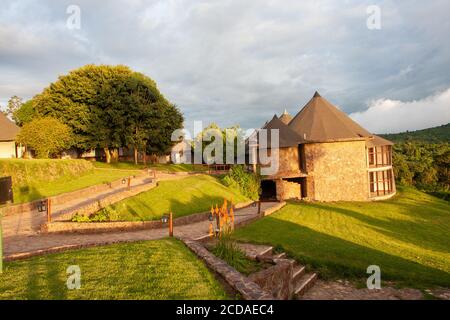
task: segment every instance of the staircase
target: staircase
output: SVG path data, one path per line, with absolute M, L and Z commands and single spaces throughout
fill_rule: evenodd
M 317 273 L 311 272 L 306 272 L 306 267 L 302 265 L 298 264 L 298 262 L 292 259 L 289 259 L 284 252 L 276 254 L 273 253 L 273 247 L 268 247 L 260 254 L 256 255 L 256 260 L 263 262 L 275 262 L 275 264 L 277 260 L 283 259 L 292 263 L 293 267 L 292 275 L 291 279 L 291 283 L 293 290 L 293 299 L 300 299 L 309 289 L 313 287 L 318 277 Z

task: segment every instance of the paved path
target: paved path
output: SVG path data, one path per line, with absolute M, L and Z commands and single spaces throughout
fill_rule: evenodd
M 2 218 L 3 235 L 5 238 L 9 237 L 27 235 L 29 236 L 38 234 L 40 230 L 40 226 L 46 222 L 46 213 L 41 213 L 36 210 L 33 210 L 7 216 Z M 128 187 L 123 185 L 118 185 L 106 190 L 95 192 L 88 196 L 61 204 L 52 206 L 52 218 L 56 220 L 67 211 L 74 210 L 106 198 L 110 196 L 128 192 Z M 141 175 L 131 180 L 131 189 L 145 185 L 148 185 L 148 189 L 153 188 L 152 180 L 153 176 Z M 156 177 L 157 181 L 180 179 L 197 174 L 177 174 L 157 173 Z
M 25 257 L 40 252 L 50 252 L 68 249 L 88 246 L 109 244 L 119 242 L 130 242 L 135 241 L 160 239 L 168 236 L 168 229 L 149 229 L 151 230 L 128 231 L 93 234 L 45 234 L 21 235 L 6 237 L 4 241 L 4 254 L 6 260 L 13 259 L 21 256 Z M 195 239 L 208 234 L 210 221 L 202 221 L 182 226 L 174 227 L 174 236 L 189 239 Z M 257 207 L 251 206 L 236 210 L 235 219 L 236 223 L 241 223 L 258 217 Z M 265 211 L 281 205 L 277 202 L 266 202 L 261 204 L 261 211 Z
M 3 235 L 5 238 L 13 236 L 28 235 L 34 235 L 38 233 L 41 225 L 45 223 L 47 218 L 45 213 L 41 213 L 36 210 L 6 216 L 2 218 Z M 68 201 L 62 204 L 52 206 L 52 218 L 56 219 L 62 214 L 68 210 L 72 210 L 96 202 L 109 196 L 129 191 L 128 190 L 127 186 L 119 185 L 106 190 L 93 193 L 89 196 L 78 199 L 72 201 Z M 147 184 L 149 188 L 152 187 L 151 178 L 147 176 L 138 176 L 131 180 L 131 187 L 133 188 Z M 160 180 L 165 178 L 164 175 L 156 177 Z

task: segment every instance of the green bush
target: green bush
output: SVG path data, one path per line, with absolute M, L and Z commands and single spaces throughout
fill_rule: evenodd
M 245 196 L 253 200 L 258 200 L 260 192 L 260 185 L 261 183 L 259 175 L 252 173 L 246 171 L 243 165 L 237 165 L 232 167 L 227 175 L 223 179 L 223 183 L 228 187 L 234 189 L 238 191 Z
M 107 207 L 99 211 L 88 216 L 84 215 L 80 215 L 76 214 L 72 217 L 71 221 L 74 222 L 104 222 L 117 221 L 119 216 L 117 212 L 113 209 L 109 207 Z

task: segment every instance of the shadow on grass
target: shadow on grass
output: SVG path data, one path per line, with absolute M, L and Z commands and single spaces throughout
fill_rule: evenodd
M 318 271 L 323 278 L 351 278 L 360 279 L 367 278 L 366 270 L 369 265 L 378 265 L 381 269 L 382 280 L 393 280 L 412 287 L 421 288 L 428 286 L 443 286 L 450 287 L 450 274 L 446 272 L 377 250 L 356 244 L 333 236 L 328 235 L 294 223 L 278 219 L 274 215 L 255 222 L 244 228 L 236 231 L 234 237 L 239 240 L 279 246 L 291 256 Z
M 368 227 L 389 237 L 395 238 L 400 241 L 409 242 L 418 247 L 425 249 L 443 253 L 450 253 L 450 238 L 448 235 L 450 216 L 448 212 L 441 216 L 439 211 L 425 204 L 414 205 L 397 202 L 391 202 L 389 203 L 380 203 L 380 211 L 385 210 L 389 207 L 403 215 L 408 216 L 408 220 L 385 217 L 381 219 L 350 209 L 340 207 L 314 203 L 304 204 L 304 206 L 327 211 L 333 212 L 356 219 L 364 223 Z M 437 223 L 440 217 L 447 219 L 447 221 L 441 221 L 441 223 Z M 360 210 L 364 211 L 364 204 Z

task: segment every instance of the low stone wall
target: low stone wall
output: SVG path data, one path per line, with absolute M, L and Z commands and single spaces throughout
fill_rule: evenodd
M 139 185 L 133 187 L 129 190 L 112 194 L 113 195 L 107 195 L 102 199 L 74 209 L 70 209 L 62 210 L 58 216 L 54 220 L 58 221 L 71 220 L 74 215 L 88 216 L 110 205 L 143 192 L 150 190 L 157 186 L 157 184 L 154 180 L 153 182 Z
M 182 240 L 190 250 L 194 252 L 197 256 L 205 262 L 208 267 L 221 277 L 246 300 L 271 300 L 275 298 L 269 293 L 263 290 L 254 282 L 240 273 L 225 262 L 211 253 L 200 243 L 196 241 L 182 239 Z
M 70 192 L 65 193 L 49 197 L 52 201 L 52 205 L 57 205 L 72 201 L 76 199 L 82 198 L 98 192 L 102 192 L 113 188 L 122 185 L 122 177 L 121 179 L 113 181 L 109 183 L 105 183 Z M 6 216 L 37 210 L 38 204 L 45 199 L 41 199 L 33 201 L 10 206 L 4 209 L 4 216 Z
M 271 293 L 275 299 L 282 300 L 287 300 L 292 299 L 294 293 L 294 289 L 291 279 L 292 279 L 295 261 L 288 259 L 278 259 L 273 266 L 250 275 L 248 278 L 260 286 L 264 290 Z
M 162 228 L 168 226 L 157 219 L 154 221 L 125 221 L 103 222 L 82 222 L 60 221 L 52 221 L 54 222 L 44 224 L 41 228 L 41 232 L 46 233 L 99 233 L 108 232 L 125 231 Z M 198 213 L 176 218 L 173 221 L 174 226 L 179 226 L 193 223 L 207 220 L 210 212 L 201 212 L 203 213 Z M 235 205 L 235 209 L 239 209 L 250 205 L 254 202 L 250 201 L 249 202 L 241 203 Z

